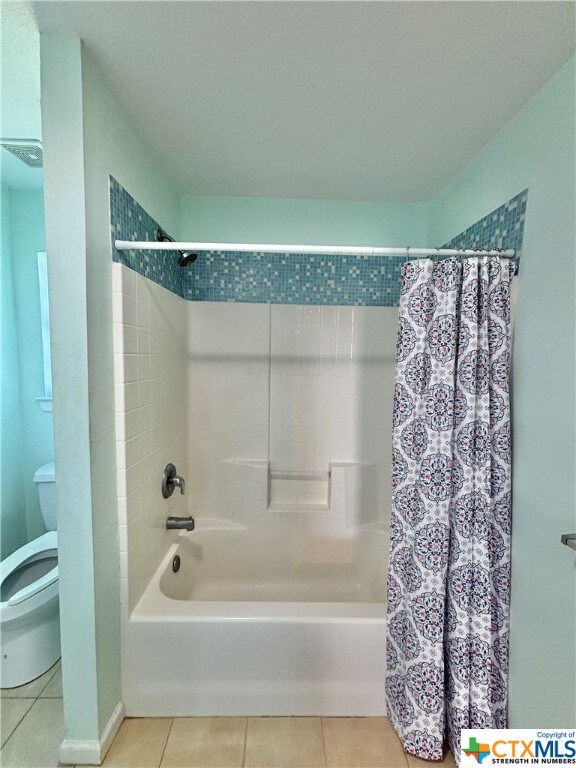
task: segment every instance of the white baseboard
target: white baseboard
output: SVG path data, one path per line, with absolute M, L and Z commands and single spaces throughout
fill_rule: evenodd
M 66 765 L 101 765 L 101 757 L 100 742 L 95 740 L 81 740 L 65 739 L 60 746 L 59 755 L 59 762 Z
M 123 702 L 119 701 L 109 719 L 100 739 L 100 758 L 103 760 L 124 718 L 125 712 L 125 708 Z
M 65 739 L 60 747 L 59 756 L 60 763 L 74 765 L 100 765 L 106 754 L 124 718 L 124 706 L 123 702 L 118 702 L 99 740 L 81 740 Z

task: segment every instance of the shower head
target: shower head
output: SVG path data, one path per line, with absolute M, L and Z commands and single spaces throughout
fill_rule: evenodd
M 178 263 L 180 267 L 185 267 L 192 263 L 196 261 L 198 257 L 197 254 L 191 251 L 178 251 L 181 255 L 178 259 Z
M 181 267 L 185 267 L 197 260 L 197 254 L 191 251 L 182 251 L 178 250 L 179 255 L 178 264 Z M 157 242 L 174 242 L 174 239 L 166 233 L 159 227 L 156 231 L 156 238 Z

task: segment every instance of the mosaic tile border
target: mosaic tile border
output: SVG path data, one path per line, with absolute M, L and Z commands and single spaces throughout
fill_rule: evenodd
M 173 253 L 168 251 L 118 251 L 114 246 L 115 239 L 128 240 L 155 241 L 157 228 L 161 227 L 111 175 L 109 179 L 110 199 L 110 221 L 112 256 L 114 262 L 121 263 L 175 293 L 181 296 L 181 269 L 177 264 Z
M 523 238 L 528 196 L 528 189 L 525 189 L 507 202 L 476 222 L 447 243 L 440 247 L 445 248 L 471 248 L 494 249 L 498 248 L 515 249 L 517 255 L 514 258 L 517 273 L 522 252 Z
M 312 254 L 285 254 L 226 252 L 201 252 L 194 268 L 183 277 L 183 297 L 192 300 L 217 301 L 234 301 L 260 303 L 379 306 L 393 306 L 398 303 L 401 265 L 405 259 L 405 255 L 385 259 L 369 256 L 331 256 Z
M 115 179 L 110 177 L 111 234 L 113 260 L 124 264 L 188 300 L 254 303 L 378 306 L 398 306 L 400 290 L 400 266 L 407 258 L 403 255 L 383 258 L 375 256 L 335 256 L 311 254 L 274 254 L 254 252 L 213 251 L 199 252 L 197 261 L 186 270 L 178 267 L 174 253 L 158 251 L 116 251 L 113 244 L 115 238 L 130 240 L 153 240 L 158 225 Z M 442 246 L 446 248 L 514 248 L 521 254 L 528 190 L 524 190 Z

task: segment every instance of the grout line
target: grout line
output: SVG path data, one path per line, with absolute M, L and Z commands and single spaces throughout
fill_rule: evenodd
M 171 732 L 174 721 L 174 718 L 170 718 L 170 725 L 166 739 L 158 765 L 158 768 L 160 768 L 162 763 L 168 741 L 170 737 Z
M 324 728 L 323 721 L 324 717 L 320 716 L 320 720 L 322 736 L 323 749 L 324 753 L 324 765 L 326 766 L 328 765 L 325 741 Z
M 246 717 L 246 722 L 244 739 L 244 743 L 242 761 L 242 768 L 244 768 L 245 764 L 246 756 L 247 741 L 247 737 L 248 725 L 249 717 Z
M 24 713 L 4 743 L 0 747 L 0 758 L 1 756 L 1 751 L 5 748 L 9 741 L 15 733 L 19 726 L 30 711 L 38 699 L 33 699 L 32 703 L 28 709 Z M 16 698 L 10 700 L 30 700 L 24 697 L 19 698 L 15 697 Z M 30 697 L 31 700 L 34 697 Z M 4 701 L 9 700 L 5 699 Z
M 52 674 L 45 684 L 41 689 L 38 694 L 34 695 L 12 696 L 4 696 L 0 694 L 0 700 L 7 699 L 38 699 L 46 687 L 55 675 L 59 669 L 54 669 Z M 59 658 L 52 667 L 44 672 L 40 677 L 46 674 L 52 669 L 57 666 L 61 659 Z M 29 685 L 33 682 L 39 678 L 36 678 L 28 683 L 21 684 L 23 685 L 16 688 L 22 687 L 25 685 Z M 14 689 L 0 689 L 0 690 L 16 690 Z

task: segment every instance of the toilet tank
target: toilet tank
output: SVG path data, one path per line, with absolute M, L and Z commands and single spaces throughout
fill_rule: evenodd
M 46 529 L 50 531 L 57 529 L 56 520 L 56 501 L 55 478 L 55 462 L 48 462 L 40 467 L 36 472 L 34 476 L 34 481 L 37 485 L 40 507 Z

